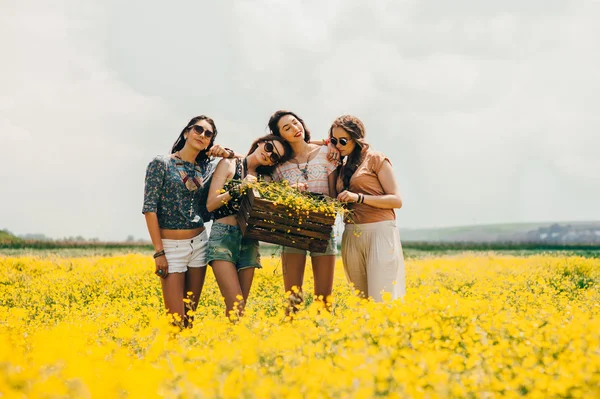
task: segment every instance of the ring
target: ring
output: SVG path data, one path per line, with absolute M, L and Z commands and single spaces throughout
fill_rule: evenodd
M 161 269 L 160 268 L 157 272 L 158 275 L 162 275 L 163 274 L 163 270 Z

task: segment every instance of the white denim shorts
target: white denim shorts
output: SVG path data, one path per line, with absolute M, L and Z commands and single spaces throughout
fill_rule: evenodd
M 202 233 L 190 239 L 181 240 L 167 239 L 162 239 L 163 247 L 165 252 L 165 256 L 168 263 L 168 273 L 183 273 L 187 271 L 188 267 L 195 268 L 205 267 L 207 264 L 208 235 L 205 229 Z

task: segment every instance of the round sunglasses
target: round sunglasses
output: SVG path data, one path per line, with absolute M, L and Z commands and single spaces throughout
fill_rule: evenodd
M 210 130 L 206 129 L 202 126 L 198 125 L 194 125 L 189 127 L 197 134 L 201 136 L 203 135 L 208 138 L 211 138 L 214 134 L 214 132 Z
M 342 138 L 338 139 L 334 137 L 330 137 L 330 141 L 335 147 L 338 143 L 342 146 L 346 146 L 350 139 L 344 138 Z
M 265 152 L 270 153 L 270 159 L 273 163 L 277 163 L 280 161 L 281 157 L 277 148 L 273 143 L 269 142 L 264 142 L 264 148 Z

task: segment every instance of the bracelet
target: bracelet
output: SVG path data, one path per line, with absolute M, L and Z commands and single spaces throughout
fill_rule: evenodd
M 165 256 L 165 252 L 164 249 L 160 251 L 159 251 L 155 253 L 154 252 L 153 258 L 155 259 L 162 256 Z
M 226 148 L 223 149 L 226 150 L 228 152 L 228 156 L 226 158 L 230 159 L 235 157 L 235 153 L 232 149 Z
M 359 192 L 358 196 L 357 203 L 362 204 L 364 201 L 364 194 L 360 194 Z
M 329 136 L 327 139 L 323 139 L 323 145 L 329 145 L 330 143 L 330 141 Z

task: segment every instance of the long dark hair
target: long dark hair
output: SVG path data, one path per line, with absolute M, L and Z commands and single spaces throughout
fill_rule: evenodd
M 217 135 L 217 129 L 213 119 L 209 117 L 204 115 L 200 115 L 191 119 L 186 126 L 181 132 L 179 136 L 173 145 L 170 153 L 175 153 L 183 148 L 186 142 L 185 133 L 200 120 L 204 120 L 208 122 L 211 126 L 213 130 L 213 135 L 207 148 L 199 152 L 196 158 L 196 163 L 202 166 L 206 166 L 211 160 L 207 155 L 207 153 L 213 145 Z
M 284 149 L 284 154 L 280 154 L 280 160 L 278 164 L 284 163 L 291 158 L 292 152 L 291 145 L 281 137 L 272 134 L 268 134 L 259 138 L 253 142 L 247 155 L 251 155 L 258 147 L 260 143 L 269 142 L 277 142 L 281 143 Z M 277 164 L 270 166 L 262 166 L 257 167 L 257 173 L 261 175 L 271 175 L 277 165 Z
M 294 112 L 287 110 L 278 110 L 271 116 L 268 123 L 268 127 L 272 135 L 281 136 L 281 133 L 278 126 L 278 123 L 281 118 L 286 115 L 291 115 L 299 121 L 303 127 L 305 133 L 304 140 L 306 143 L 310 142 L 311 133 L 307 128 L 304 121 L 298 116 Z
M 333 128 L 341 128 L 348 133 L 351 138 L 355 141 L 356 145 L 351 154 L 349 154 L 345 164 L 342 168 L 342 172 L 340 176 L 342 179 L 344 191 L 348 189 L 350 184 L 350 179 L 362 162 L 369 147 L 365 140 L 365 127 L 361 120 L 356 117 L 349 115 L 344 115 L 337 118 L 332 124 L 329 130 L 329 136 L 332 137 Z

